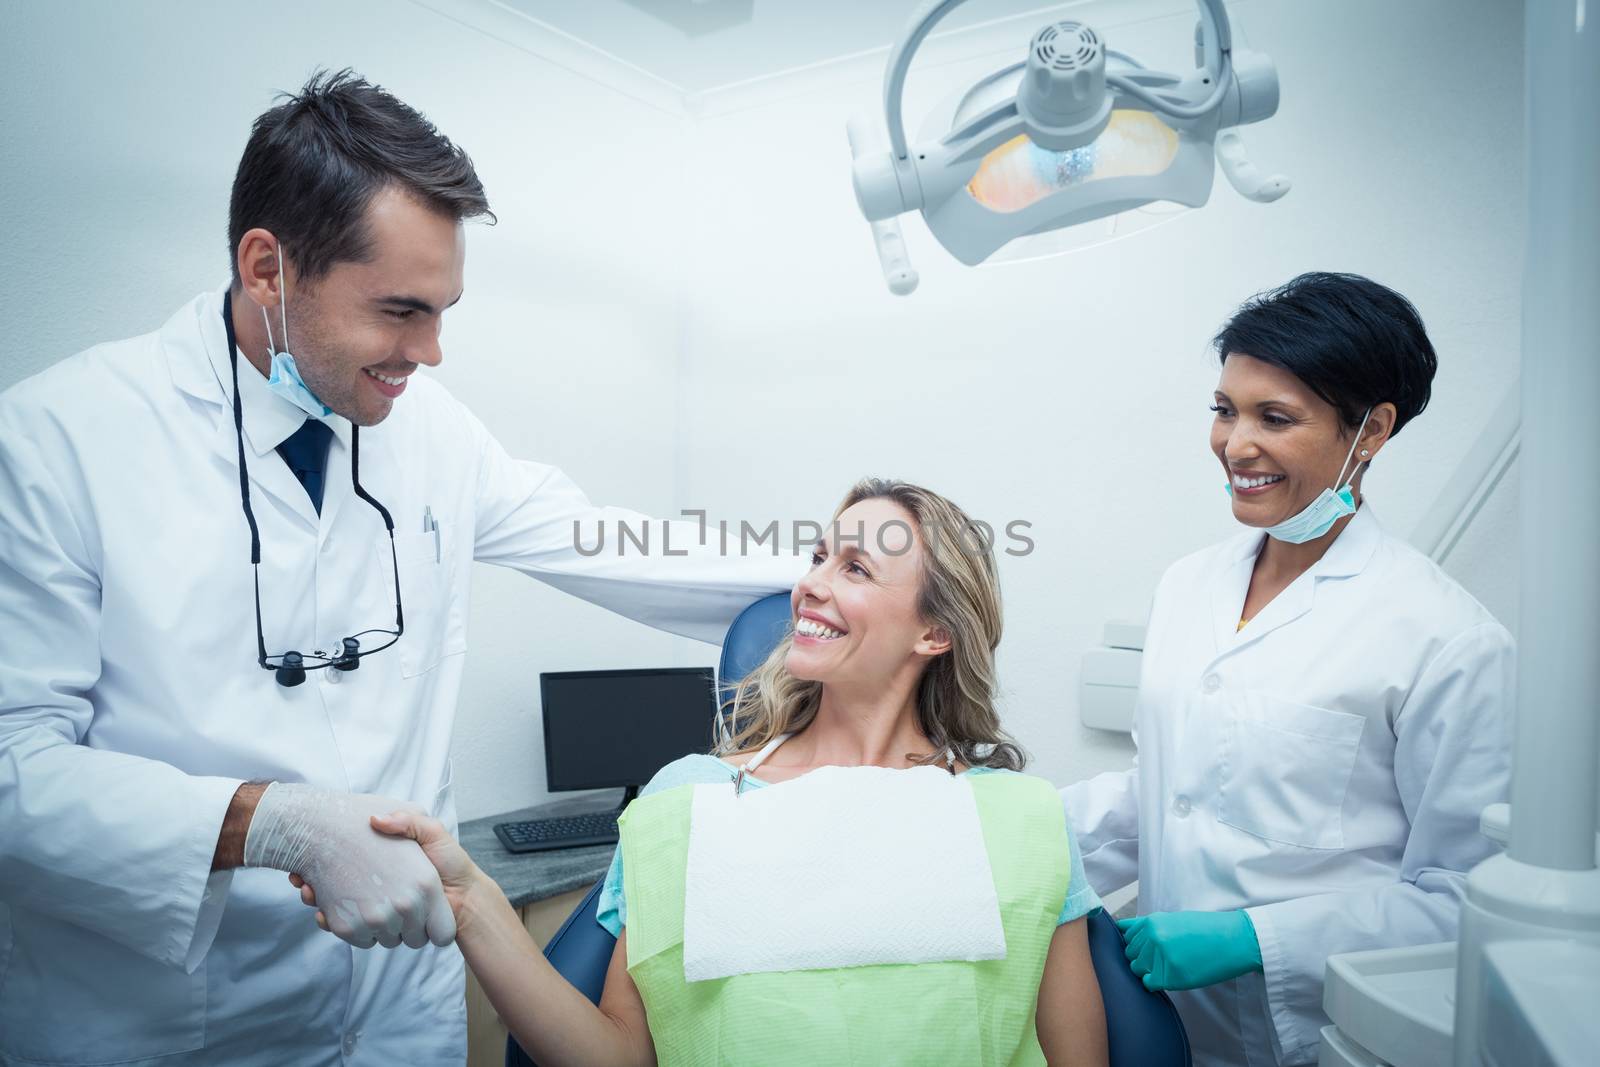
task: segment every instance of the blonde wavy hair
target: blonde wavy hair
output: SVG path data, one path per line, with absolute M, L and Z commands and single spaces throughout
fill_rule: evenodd
M 934 753 L 912 758 L 919 763 L 938 762 L 947 747 L 964 765 L 1021 770 L 1027 756 L 1002 728 L 993 703 L 996 689 L 995 652 L 1002 633 L 1002 605 L 991 534 L 948 499 L 919 486 L 892 480 L 869 478 L 856 483 L 836 509 L 834 519 L 860 501 L 885 498 L 910 514 L 922 546 L 922 569 L 917 605 L 920 618 L 950 634 L 951 648 L 930 660 L 918 682 L 915 697 L 918 725 L 934 747 Z M 720 756 L 760 747 L 781 733 L 801 731 L 812 723 L 820 707 L 823 683 L 795 678 L 785 666 L 794 635 L 792 621 L 782 640 L 759 668 L 733 686 L 723 709 L 731 728 L 713 751 Z

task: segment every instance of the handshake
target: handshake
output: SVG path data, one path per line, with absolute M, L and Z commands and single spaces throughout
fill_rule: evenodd
M 336 793 L 306 785 L 274 783 L 259 797 L 244 843 L 243 865 L 288 871 L 305 904 L 318 907 L 317 924 L 358 948 L 452 944 L 457 933 L 457 918 L 468 890 L 482 874 L 445 827 L 414 806 L 373 795 Z

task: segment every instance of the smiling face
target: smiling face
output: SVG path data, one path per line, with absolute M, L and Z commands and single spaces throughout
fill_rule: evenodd
M 291 272 L 287 286 L 288 348 L 304 381 L 322 402 L 358 426 L 372 426 L 385 419 L 418 365 L 435 366 L 441 362 L 440 336 L 443 311 L 462 296 L 465 244 L 463 225 L 392 186 L 376 194 L 367 209 L 371 256 L 363 262 L 340 261 L 313 283 L 299 285 Z M 277 345 L 284 345 L 276 309 L 270 309 L 269 316 Z
M 1228 353 L 1214 396 L 1214 417 L 1210 437 L 1211 448 L 1223 466 L 1231 484 L 1233 513 L 1237 521 L 1256 528 L 1275 525 L 1305 509 L 1324 489 L 1342 487 L 1361 458 L 1358 451 L 1340 480 L 1340 466 L 1353 444 L 1354 432 L 1341 424 L 1337 411 L 1289 371 L 1239 353 Z M 1376 408 L 1360 445 L 1375 456 L 1382 437 L 1380 425 L 1389 414 Z
M 924 547 L 911 514 L 890 499 L 872 498 L 857 502 L 842 512 L 814 552 L 812 568 L 791 591 L 791 606 L 795 632 L 786 662 L 787 671 L 797 678 L 829 684 L 884 684 L 907 668 L 918 668 L 948 647 L 948 640 L 920 617 L 918 608 L 924 569 Z

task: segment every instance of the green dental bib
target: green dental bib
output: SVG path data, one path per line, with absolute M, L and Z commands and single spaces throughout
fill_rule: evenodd
M 1069 888 L 1070 868 L 1061 798 L 1049 782 L 1019 774 L 983 774 L 970 777 L 1000 907 L 1007 952 L 1003 960 L 897 964 L 739 975 L 690 984 L 684 978 L 683 938 L 692 784 L 635 800 L 619 820 L 626 905 L 627 966 L 644 1002 L 660 1067 L 715 1065 L 813 1065 L 957 1064 L 990 1067 L 1045 1064 L 1035 1031 L 1035 1009 L 1044 962 Z M 915 914 L 916 886 L 905 887 L 906 908 Z

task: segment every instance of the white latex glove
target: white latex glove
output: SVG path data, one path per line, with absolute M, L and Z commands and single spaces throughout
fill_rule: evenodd
M 331 932 L 358 948 L 404 944 L 417 949 L 429 942 L 442 947 L 454 941 L 456 925 L 436 870 L 415 841 L 383 835 L 371 827 L 370 818 L 401 810 L 421 812 L 416 806 L 380 796 L 332 792 L 301 784 L 273 783 L 261 794 L 244 843 L 244 865 L 288 871 L 312 886 Z

